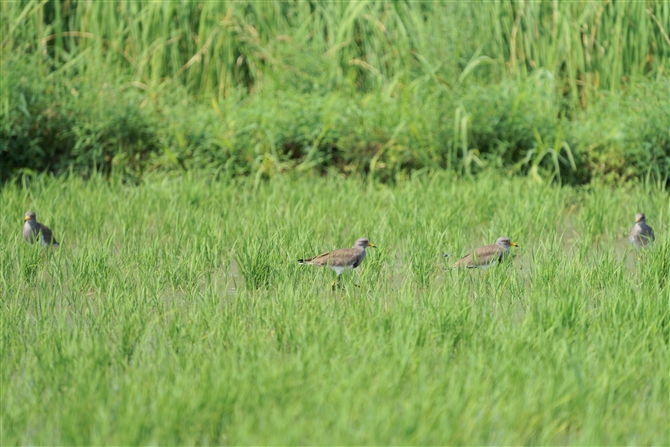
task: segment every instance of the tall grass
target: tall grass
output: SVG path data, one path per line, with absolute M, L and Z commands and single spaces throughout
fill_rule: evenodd
M 309 89 L 311 84 L 340 85 L 349 81 L 362 88 L 383 87 L 391 91 L 427 79 L 453 86 L 469 77 L 487 80 L 499 80 L 545 70 L 555 78 L 557 94 L 566 87 L 573 100 L 586 105 L 599 89 L 618 91 L 629 79 L 644 75 L 668 77 L 670 5 L 665 1 L 635 2 L 555 2 L 481 1 L 464 4 L 456 2 L 316 2 L 300 1 L 278 2 L 155 2 L 134 0 L 125 2 L 26 1 L 3 2 L 3 50 L 49 53 L 53 69 L 82 70 L 103 64 L 119 75 L 128 76 L 138 88 L 155 88 L 167 79 L 184 84 L 191 93 L 221 99 L 237 86 L 253 89 L 290 80 Z
M 436 174 L 415 176 L 394 186 L 337 177 L 290 179 L 282 176 L 254 186 L 253 179 L 214 182 L 188 173 L 178 179 L 156 178 L 134 187 L 121 181 L 34 178 L 22 186 L 9 182 L 0 192 L 0 232 L 6 236 L 0 255 L 0 394 L 2 444 L 318 444 L 657 444 L 668 445 L 668 264 L 670 208 L 668 193 L 651 185 L 623 189 L 558 187 L 528 179 L 482 175 L 475 181 Z M 343 288 L 331 293 L 332 271 L 297 265 L 297 258 L 351 244 L 366 235 L 376 244 L 360 268 L 342 278 Z M 453 272 L 441 256 L 446 250 L 456 257 L 503 234 L 512 237 L 521 247 L 507 263 L 486 271 Z M 21 216 L 29 207 L 53 229 L 61 248 L 50 252 L 24 243 L 20 236 Z M 637 211 L 644 211 L 657 234 L 655 247 L 637 257 L 625 240 Z

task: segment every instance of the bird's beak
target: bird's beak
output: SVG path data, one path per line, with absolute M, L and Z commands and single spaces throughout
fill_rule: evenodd
M 516 247 L 520 247 L 514 242 L 510 242 L 510 245 Z
M 24 217 L 24 221 L 29 221 L 30 219 L 30 217 L 26 216 Z
M 641 222 L 642 219 L 636 219 L 635 223 L 636 222 L 637 223 Z
M 376 246 L 372 243 L 368 243 L 368 247 L 371 247 L 376 248 Z

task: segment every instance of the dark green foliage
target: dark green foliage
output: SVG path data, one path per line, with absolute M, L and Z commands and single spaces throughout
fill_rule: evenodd
M 8 99 L 9 109 L 3 113 L 3 122 L 0 137 L 0 154 L 2 161 L 0 168 L 0 178 L 4 180 L 21 170 L 42 171 L 61 173 L 71 169 L 87 177 L 93 169 L 109 173 L 113 165 L 118 165 L 134 174 L 141 174 L 148 155 L 157 149 L 157 117 L 148 113 L 141 105 L 143 98 L 134 91 L 124 88 L 118 83 L 105 82 L 109 77 L 99 72 L 97 77 L 81 77 L 73 79 L 55 73 L 45 81 L 41 70 L 22 61 L 3 62 L 3 72 L 2 95 Z M 5 70 L 8 64 L 12 70 Z
M 178 87 L 154 98 L 126 85 L 89 76 L 67 86 L 67 79 L 56 75 L 54 88 L 42 83 L 36 70 L 24 66 L 24 73 L 7 76 L 7 94 L 11 107 L 3 122 L 0 146 L 3 161 L 0 173 L 5 180 L 24 169 L 61 173 L 71 169 L 86 176 L 94 169 L 106 172 L 114 170 L 134 178 L 149 170 L 197 169 L 268 178 L 280 172 L 336 169 L 345 173 L 371 174 L 385 181 L 412 170 L 426 168 L 474 172 L 490 166 L 525 173 L 537 168 L 542 176 L 557 175 L 566 183 L 585 183 L 596 177 L 613 181 L 647 177 L 666 179 L 670 177 L 670 112 L 659 92 L 668 91 L 668 81 L 638 83 L 625 93 L 604 95 L 586 111 L 578 113 L 574 121 L 564 117 L 549 88 L 531 83 L 504 83 L 488 86 L 472 86 L 444 94 L 429 84 L 416 93 L 404 92 L 396 98 L 373 92 L 363 96 L 345 91 L 322 94 L 278 90 L 264 95 L 234 95 L 209 107 L 179 98 L 188 96 Z M 558 162 L 552 161 L 551 150 L 558 151 Z

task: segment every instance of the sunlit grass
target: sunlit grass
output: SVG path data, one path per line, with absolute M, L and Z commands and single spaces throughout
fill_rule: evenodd
M 228 96 L 237 86 L 259 90 L 270 85 L 292 84 L 300 89 L 348 84 L 391 91 L 400 83 L 417 88 L 434 81 L 449 89 L 471 77 L 490 82 L 534 75 L 556 85 L 556 94 L 563 94 L 566 86 L 573 104 L 585 105 L 598 97 L 598 89 L 611 92 L 626 88 L 629 81 L 637 76 L 664 77 L 668 71 L 667 28 L 670 6 L 664 1 L 602 3 L 537 1 L 528 3 L 476 1 L 466 3 L 421 1 L 399 3 L 378 1 L 366 2 L 269 2 L 235 1 L 165 3 L 129 0 L 116 5 L 106 2 L 36 2 L 18 1 L 2 3 L 0 50 L 48 55 L 41 63 L 58 69 L 79 71 L 106 66 L 118 77 L 131 77 L 134 87 L 160 94 L 160 82 L 180 82 L 193 94 L 207 98 Z
M 482 175 L 475 182 L 437 174 L 421 176 L 390 186 L 331 177 L 296 180 L 280 177 L 256 187 L 247 180 L 213 182 L 188 176 L 178 179 L 153 179 L 137 187 L 99 180 L 35 180 L 24 188 L 7 183 L 0 192 L 2 248 L 0 252 L 2 444 L 391 444 L 668 444 L 668 343 L 670 327 L 668 276 L 670 201 L 667 192 L 641 186 L 622 190 L 593 186 L 586 190 L 546 186 L 528 180 Z M 334 271 L 296 264 L 298 258 L 350 245 L 361 235 L 375 243 L 361 267 L 342 278 L 343 288 L 330 292 Z M 509 262 L 488 271 L 452 271 L 449 263 L 475 246 L 491 243 L 501 235 L 509 236 L 521 246 Z M 25 244 L 21 237 L 22 215 L 30 208 L 52 229 L 62 246 L 53 252 Z M 645 212 L 658 237 L 654 248 L 637 258 L 624 240 L 637 211 Z

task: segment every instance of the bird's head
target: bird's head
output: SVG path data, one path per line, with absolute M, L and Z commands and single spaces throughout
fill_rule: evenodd
M 366 238 L 360 238 L 356 241 L 355 246 L 356 247 L 360 247 L 364 249 L 368 247 L 371 247 L 376 248 L 376 246 L 374 244 L 370 243 L 368 239 Z
M 504 236 L 497 239 L 496 244 L 497 245 L 505 248 L 509 248 L 511 246 L 517 247 L 519 246 L 508 237 Z

